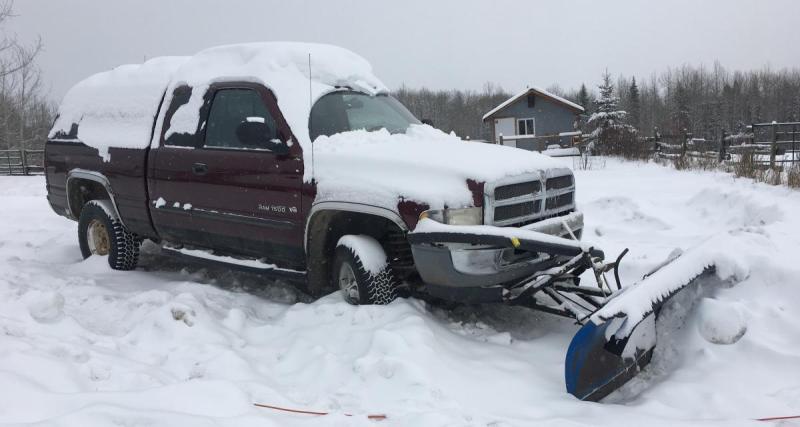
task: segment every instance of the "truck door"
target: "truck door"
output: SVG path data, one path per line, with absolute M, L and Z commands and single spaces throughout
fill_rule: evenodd
M 177 242 L 203 246 L 219 251 L 262 258 L 282 266 L 299 267 L 304 263 L 303 232 L 304 225 L 301 200 L 303 167 L 301 151 L 278 108 L 274 95 L 263 86 L 248 84 L 218 84 L 211 87 L 205 97 L 205 104 L 200 113 L 200 125 L 190 146 L 171 145 L 168 138 L 153 155 L 151 199 L 162 206 L 152 211 L 156 228 L 162 236 Z M 288 144 L 288 153 L 273 152 L 268 146 L 247 146 L 237 135 L 237 128 L 248 120 L 263 123 L 273 143 Z M 182 138 L 172 135 L 179 144 Z

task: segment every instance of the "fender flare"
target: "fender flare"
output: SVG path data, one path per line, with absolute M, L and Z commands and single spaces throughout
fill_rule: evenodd
M 397 212 L 387 208 L 366 204 L 351 202 L 324 201 L 313 204 L 307 217 L 304 230 L 304 251 L 308 254 L 308 242 L 310 225 L 315 215 L 324 211 L 337 211 L 361 213 L 380 217 L 390 221 L 399 227 L 402 231 L 408 231 L 408 227 Z
M 71 181 L 74 179 L 82 179 L 95 182 L 103 186 L 103 187 L 109 196 L 112 207 L 118 219 L 123 226 L 125 226 L 124 220 L 120 214 L 115 197 L 115 194 L 112 189 L 110 182 L 106 176 L 99 172 L 79 168 L 75 168 L 68 172 L 65 184 L 67 192 L 67 210 L 72 220 L 77 220 L 78 219 L 74 214 L 73 206 L 71 206 L 71 202 L 72 198 L 70 193 L 71 189 Z

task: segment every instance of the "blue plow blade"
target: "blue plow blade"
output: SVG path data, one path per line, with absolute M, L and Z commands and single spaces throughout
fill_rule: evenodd
M 582 400 L 598 401 L 620 387 L 640 372 L 651 360 L 656 343 L 656 321 L 661 310 L 666 302 L 693 285 L 702 282 L 701 278 L 707 276 L 714 271 L 714 265 L 702 265 L 691 278 L 676 286 L 667 295 L 662 295 L 648 307 L 647 314 L 631 328 L 627 328 L 628 317 L 622 310 L 612 317 L 598 320 L 593 317 L 578 331 L 571 341 L 565 360 L 565 380 L 567 391 Z M 648 277 L 655 277 L 656 270 L 632 287 L 648 286 Z M 667 263 L 658 269 L 685 268 L 679 264 Z M 624 291 L 618 298 L 626 298 Z M 627 333 L 620 333 L 624 329 Z
M 572 339 L 567 354 L 565 364 L 565 380 L 567 391 L 582 400 L 598 401 L 617 389 L 640 372 L 650 361 L 656 344 L 655 313 L 651 313 L 631 331 L 629 336 L 619 339 L 613 336 L 615 330 L 623 319 L 621 318 L 605 322 L 599 325 L 591 321 L 585 324 Z

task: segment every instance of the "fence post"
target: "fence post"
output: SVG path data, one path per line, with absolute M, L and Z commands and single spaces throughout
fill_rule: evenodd
M 772 127 L 772 137 L 773 135 L 770 151 L 770 169 L 774 169 L 776 157 L 777 151 L 777 142 L 778 138 L 777 129 L 777 124 L 773 122 Z
M 681 147 L 681 151 L 680 156 L 682 159 L 685 158 L 687 150 L 687 146 L 689 134 L 686 130 L 684 130 L 682 142 Z
M 655 152 L 659 152 L 660 150 L 660 139 L 658 131 L 658 127 L 654 126 L 653 131 L 653 143 L 654 141 L 653 150 Z
M 718 160 L 720 163 L 724 161 L 725 157 L 726 148 L 725 144 L 726 136 L 726 131 L 722 128 L 721 135 L 719 154 L 719 158 Z
M 27 154 L 27 150 L 24 149 L 20 149 L 21 164 L 22 170 L 22 174 L 24 175 L 28 175 Z

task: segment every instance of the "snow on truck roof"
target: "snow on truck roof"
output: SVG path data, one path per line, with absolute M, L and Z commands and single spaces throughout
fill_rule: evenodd
M 159 102 L 172 75 L 179 66 L 189 59 L 185 57 L 161 57 L 149 60 L 142 64 L 123 65 L 109 71 L 98 73 L 89 77 L 72 87 L 65 96 L 59 108 L 58 116 L 49 135 L 50 139 L 78 139 L 90 146 L 98 149 L 103 159 L 108 160 L 108 145 L 141 149 L 149 145 L 153 121 L 158 109 Z M 77 133 L 72 129 L 74 124 L 78 125 Z
M 108 160 L 108 147 L 143 148 L 149 146 L 153 119 L 166 89 L 165 105 L 169 105 L 175 88 L 185 85 L 192 87 L 192 95 L 188 103 L 180 107 L 173 118 L 169 132 L 195 132 L 205 89 L 212 83 L 220 81 L 244 81 L 263 84 L 273 92 L 286 119 L 301 146 L 309 144 L 308 119 L 313 102 L 338 86 L 347 86 L 369 93 L 379 93 L 389 90 L 373 73 L 371 65 L 364 59 L 351 51 L 331 45 L 288 42 L 262 42 L 215 47 L 204 50 L 190 57 L 169 57 L 152 59 L 142 64 L 121 66 L 109 71 L 96 74 L 77 84 L 67 93 L 59 109 L 59 117 L 50 134 L 50 138 L 76 137 L 88 145 L 97 148 L 104 159 Z M 78 124 L 78 135 L 70 135 L 73 124 Z M 156 129 L 155 135 L 160 135 L 161 129 Z

